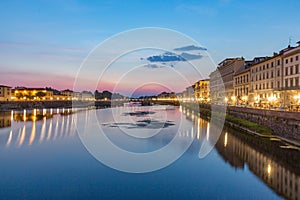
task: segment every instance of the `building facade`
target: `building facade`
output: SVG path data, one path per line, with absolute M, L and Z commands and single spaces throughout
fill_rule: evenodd
M 34 88 L 20 87 L 16 87 L 13 92 L 14 94 L 14 99 L 17 100 L 53 100 L 54 96 L 53 92 L 54 91 L 43 88 Z
M 267 108 L 280 106 L 280 101 L 281 95 L 278 89 L 281 85 L 282 67 L 281 54 L 275 54 L 271 57 L 263 57 L 259 60 L 253 62 L 253 64 L 250 69 L 251 75 L 251 88 L 249 97 L 250 99 L 250 105 L 253 107 Z
M 197 81 L 194 85 L 195 85 L 195 97 L 197 101 L 205 103 L 206 102 L 210 102 L 210 83 L 209 79 L 205 79 Z
M 291 110 L 300 110 L 300 56 L 300 42 L 298 42 L 298 46 L 296 47 L 290 47 L 286 49 L 286 50 L 282 52 L 282 61 L 283 65 L 282 72 L 283 77 L 282 78 L 282 87 L 280 88 L 282 92 L 283 104 L 283 106 Z
M 12 96 L 12 92 L 11 87 L 3 85 L 0 85 L 0 101 L 10 101 Z
M 245 65 L 245 61 L 244 58 L 227 58 L 218 64 L 217 70 L 211 73 L 210 75 L 210 79 L 211 83 L 210 84 L 211 98 L 212 102 L 220 102 L 220 100 L 223 100 L 225 104 L 226 103 L 230 105 L 235 105 L 237 101 L 234 90 L 234 74 L 241 69 Z M 222 85 L 224 85 L 225 89 L 222 89 Z M 220 78 L 221 76 L 222 80 Z

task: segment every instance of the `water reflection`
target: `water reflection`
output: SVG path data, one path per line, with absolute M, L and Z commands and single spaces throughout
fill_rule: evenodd
M 300 154 L 299 150 L 291 149 L 283 149 L 279 146 L 283 145 L 277 141 L 272 141 L 268 139 L 264 139 L 253 137 L 230 130 L 232 131 L 224 133 L 215 147 L 222 157 L 234 167 L 243 169 L 247 165 L 250 170 L 278 194 L 290 199 L 300 199 L 300 177 Z M 222 145 L 226 143 L 225 147 Z
M 56 109 L 57 113 L 53 113 L 53 109 L 35 109 L 31 110 L 16 111 L 6 112 L 0 112 L 0 122 L 1 128 L 9 128 L 7 134 L 5 134 L 5 129 L 0 136 L 0 148 L 2 142 L 6 148 L 11 147 L 16 147 L 20 148 L 25 145 L 30 146 L 36 143 L 41 143 L 45 141 L 53 140 L 67 136 L 75 136 L 75 126 L 76 116 L 74 110 L 66 109 L 62 110 Z M 53 134 L 53 126 L 55 126 L 55 130 Z
M 224 130 L 220 138 L 215 147 L 220 156 L 234 168 L 243 170 L 247 167 L 258 177 L 278 194 L 289 199 L 300 199 L 300 153 L 299 148 L 294 147 L 294 148 L 278 140 L 273 139 L 256 137 L 230 129 Z M 191 120 L 198 126 L 198 134 L 197 139 L 206 134 L 207 141 L 212 133 L 210 129 L 211 124 L 195 115 L 190 116 L 191 111 L 187 109 L 183 108 L 183 112 L 186 113 L 187 119 Z M 207 128 L 204 131 L 200 129 Z M 288 146 L 290 148 L 282 148 Z

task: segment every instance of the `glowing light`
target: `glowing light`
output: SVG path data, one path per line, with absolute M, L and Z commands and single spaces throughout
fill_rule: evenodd
M 200 137 L 200 118 L 198 118 L 197 132 L 197 138 L 199 141 Z
M 228 133 L 226 131 L 224 139 L 224 147 L 226 147 L 228 143 Z
M 268 163 L 267 170 L 268 175 L 270 175 L 272 171 L 271 165 L 269 164 Z
M 236 97 L 234 96 L 232 96 L 231 99 L 232 101 L 236 101 Z
M 11 121 L 13 121 L 13 117 L 14 113 L 12 109 L 11 114 Z
M 26 117 L 26 110 L 24 110 L 23 113 L 23 120 L 25 123 L 27 118 Z
M 207 140 L 209 140 L 210 128 L 210 123 L 207 123 L 207 135 L 206 133 Z
M 36 132 L 36 124 L 34 120 L 32 127 L 31 136 L 30 134 L 29 142 L 29 146 L 32 145 L 33 142 L 35 138 Z
M 9 147 L 11 143 L 12 139 L 12 129 L 9 134 L 9 137 L 6 144 L 6 147 Z
M 26 133 L 26 127 L 24 124 L 22 131 L 19 141 L 19 147 L 22 146 L 23 143 L 25 139 Z

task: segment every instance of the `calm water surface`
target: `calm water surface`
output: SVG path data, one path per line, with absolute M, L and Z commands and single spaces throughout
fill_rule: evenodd
M 89 110 L 68 114 L 68 110 L 29 110 L 20 112 L 14 111 L 0 114 L 0 199 L 133 199 L 278 199 L 282 198 L 293 199 L 300 199 L 300 152 L 298 148 L 283 143 L 273 139 L 262 139 L 225 128 L 215 148 L 203 159 L 197 158 L 202 143 L 215 133 L 209 132 L 209 123 L 186 109 L 164 110 L 156 109 L 149 113 L 145 107 L 135 108 L 131 113 L 125 112 L 123 108 L 114 108 L 120 119 L 128 114 L 132 120 L 116 123 L 110 115 L 111 110 Z M 108 167 L 100 162 L 91 155 L 80 140 L 76 130 L 75 123 L 83 123 L 79 118 L 89 119 L 94 114 L 98 117 L 100 126 L 105 130 L 107 137 L 121 148 L 133 152 L 139 153 L 153 151 L 161 148 L 168 144 L 176 134 L 178 127 L 189 131 L 181 131 L 180 136 L 182 141 L 193 139 L 192 144 L 180 159 L 167 167 L 160 170 L 148 173 L 136 174 L 121 172 Z M 142 137 L 161 129 L 160 132 L 147 139 Z M 133 137 L 129 134 L 124 134 L 124 131 L 135 134 L 140 133 L 141 138 Z M 179 122 L 179 116 L 183 116 Z

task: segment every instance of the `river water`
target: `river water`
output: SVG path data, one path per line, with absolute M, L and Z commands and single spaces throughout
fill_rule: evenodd
M 218 141 L 212 150 L 203 158 L 199 158 L 199 152 L 202 144 L 215 134 L 212 130 L 213 125 L 201 118 L 196 114 L 184 108 L 178 107 L 167 109 L 161 106 L 151 107 L 118 108 L 94 110 L 83 110 L 73 113 L 71 109 L 51 109 L 15 111 L 0 113 L 0 199 L 7 199 L 182 199 L 300 199 L 300 151 L 298 147 L 292 146 L 273 138 L 263 139 L 233 130 L 225 127 Z M 104 140 L 109 141 L 123 153 L 116 152 L 108 147 Z M 142 156 L 144 160 L 134 160 L 136 156 Z M 150 172 L 140 173 L 144 170 Z M 177 142 L 171 143 L 176 138 Z

